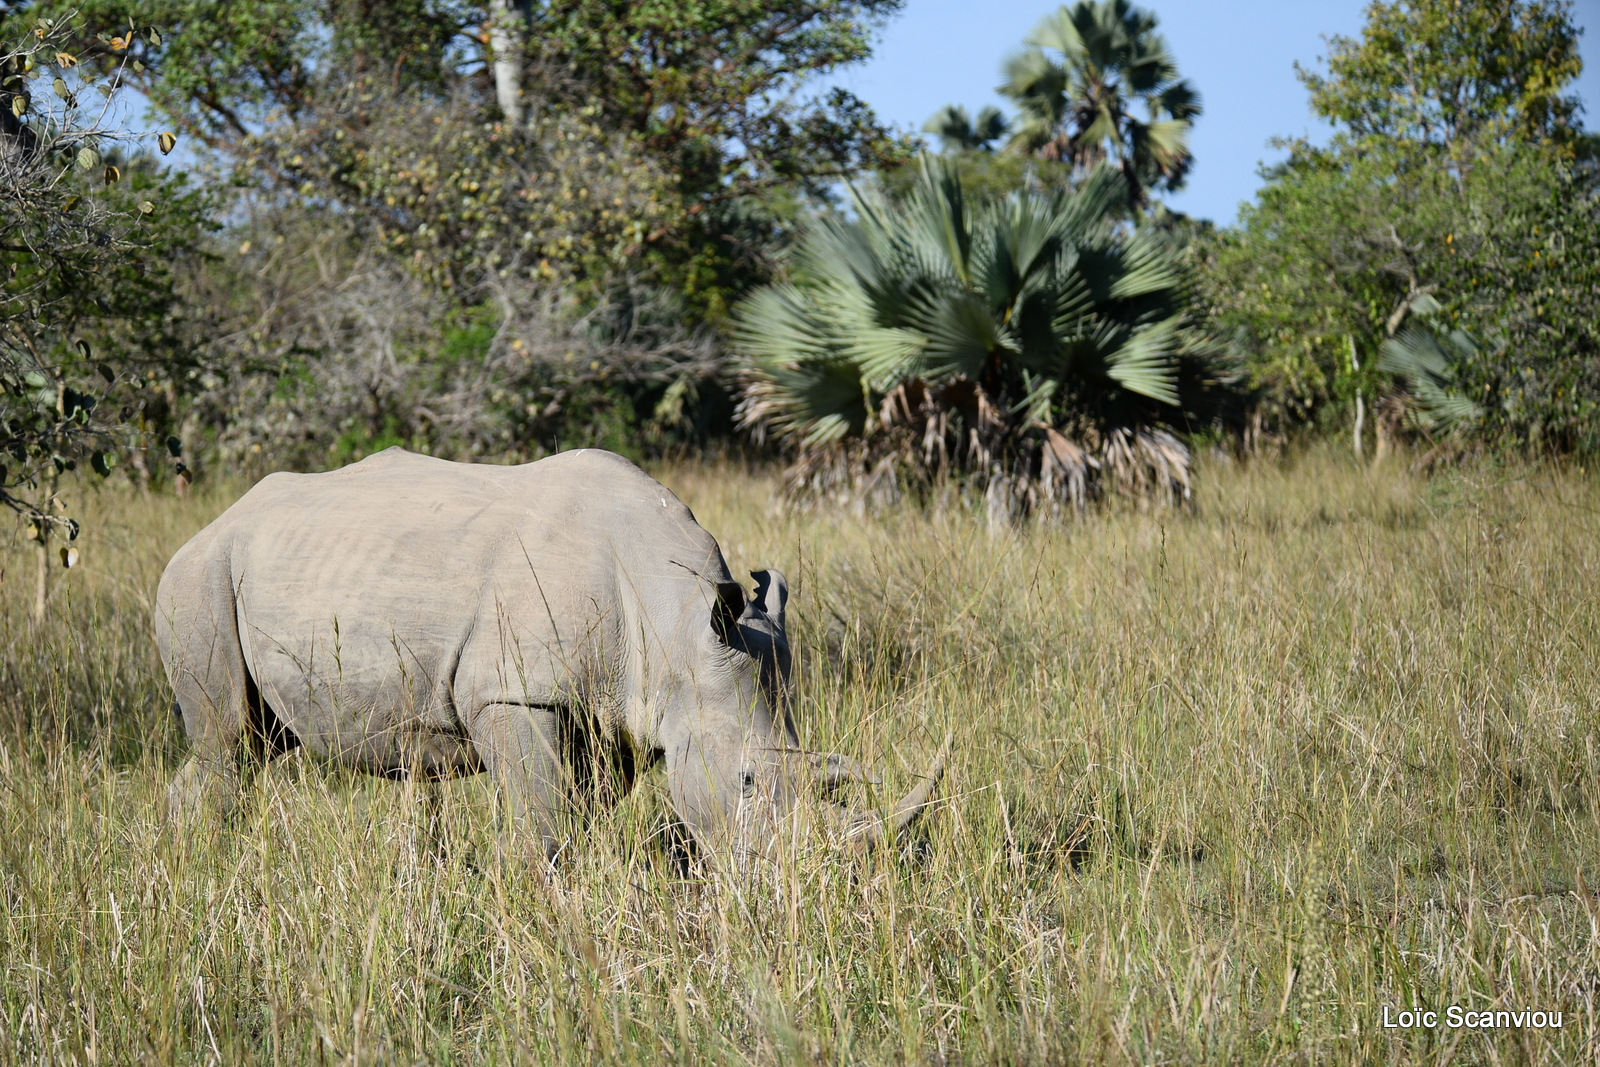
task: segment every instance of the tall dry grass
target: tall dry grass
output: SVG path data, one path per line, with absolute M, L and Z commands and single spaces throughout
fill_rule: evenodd
M 684 875 L 664 841 L 668 814 L 658 770 L 617 809 L 596 817 L 549 884 L 495 855 L 483 782 L 450 785 L 436 837 L 410 789 L 291 757 L 265 770 L 235 826 L 186 836 L 162 830 L 160 796 L 184 749 L 151 645 L 148 604 L 164 560 L 231 499 L 223 488 L 183 501 L 109 493 L 91 502 L 80 566 L 60 577 L 42 630 L 29 625 L 30 560 L 17 545 L 0 566 L 0 1062 L 682 1062 L 1433 1061 L 1562 1063 L 1595 1059 L 1599 954 L 1600 485 L 1578 471 L 1474 469 L 1422 481 L 1313 454 L 1282 465 L 1203 469 L 1196 514 L 1127 511 L 996 537 L 967 514 L 774 514 L 771 479 L 727 468 L 662 471 L 739 568 L 779 565 L 793 580 L 802 739 L 882 767 L 886 796 L 903 787 L 948 726 L 958 739 L 940 805 L 901 849 L 847 861 L 808 853 L 754 889 Z M 1385 1030 L 1381 1011 L 1413 1005 L 1560 1010 L 1561 1030 Z

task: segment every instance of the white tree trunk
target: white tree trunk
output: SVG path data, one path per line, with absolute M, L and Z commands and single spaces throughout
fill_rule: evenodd
M 1363 436 L 1365 416 L 1364 403 L 1362 391 L 1358 388 L 1356 392 L 1356 406 L 1354 428 L 1354 453 L 1358 463 L 1363 457 Z
M 32 618 L 36 625 L 42 623 L 46 614 L 50 584 L 51 558 L 50 544 L 52 525 L 41 517 L 39 521 L 36 551 L 38 566 L 36 576 L 35 594 L 32 612 Z M 44 483 L 43 508 L 48 512 L 53 511 L 59 483 L 59 475 L 52 470 Z
M 48 600 L 50 579 L 50 559 L 48 533 L 41 535 L 41 539 L 36 547 L 37 563 L 35 594 L 32 612 L 32 618 L 35 624 L 42 623 L 45 617 Z
M 509 126 L 519 128 L 523 118 L 522 81 L 524 62 L 524 50 L 528 21 L 524 4 L 518 0 L 490 0 L 490 43 L 497 101 Z
M 1356 392 L 1356 407 L 1353 439 L 1354 455 L 1358 462 L 1363 459 L 1363 436 L 1365 416 L 1364 399 L 1362 389 L 1358 386 Z M 1360 369 L 1358 354 L 1353 334 L 1346 334 L 1352 373 L 1358 373 Z

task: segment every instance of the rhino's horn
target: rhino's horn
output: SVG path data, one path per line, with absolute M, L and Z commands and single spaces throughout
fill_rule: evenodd
M 921 782 L 896 804 L 887 818 L 874 816 L 859 822 L 853 832 L 858 842 L 866 848 L 892 842 L 921 812 L 928 804 L 944 772 L 946 762 L 953 739 L 953 733 L 947 732 L 938 752 Z

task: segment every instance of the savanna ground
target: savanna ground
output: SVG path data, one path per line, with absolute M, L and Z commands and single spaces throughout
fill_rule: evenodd
M 160 797 L 185 748 L 149 637 L 149 602 L 163 562 L 243 487 L 221 485 L 183 500 L 109 491 L 89 502 L 80 565 L 59 579 L 43 629 L 29 624 L 33 565 L 19 542 L 4 551 L 0 653 L 0 1062 L 1238 1062 L 1577 1062 L 1600 1056 L 1600 837 L 1600 483 L 1577 469 L 1471 467 L 1420 480 L 1398 466 L 1363 472 L 1315 451 L 1282 464 L 1207 465 L 1195 514 L 1115 509 L 1073 525 L 993 536 L 966 514 L 774 514 L 770 478 L 729 468 L 660 471 L 722 543 L 735 572 L 775 564 L 792 577 L 802 740 L 881 767 L 884 798 L 903 790 L 949 727 L 957 739 L 941 802 L 898 850 L 844 860 L 808 852 L 753 889 L 685 875 L 665 842 L 668 814 L 659 770 L 576 843 L 548 885 L 492 848 L 490 798 L 480 779 L 446 788 L 443 845 L 426 845 L 413 790 L 289 757 L 262 773 L 241 818 L 220 833 L 164 834 Z M 1381 1009 L 1413 1005 L 1560 1010 L 1561 1030 L 1383 1030 Z

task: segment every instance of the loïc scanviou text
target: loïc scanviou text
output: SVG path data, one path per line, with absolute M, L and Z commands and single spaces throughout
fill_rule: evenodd
M 1558 1029 L 1562 1027 L 1562 1012 L 1527 1009 L 1471 1010 L 1453 1004 L 1441 1010 L 1429 1009 L 1395 1009 L 1385 1005 L 1382 1010 L 1382 1026 L 1387 1029 L 1435 1029 L 1441 1026 L 1452 1029 Z

